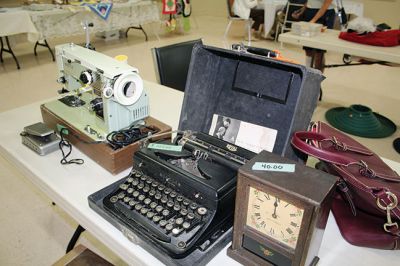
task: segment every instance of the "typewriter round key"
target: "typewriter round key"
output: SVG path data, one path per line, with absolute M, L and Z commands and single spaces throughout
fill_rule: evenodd
M 163 217 L 164 216 L 168 216 L 170 213 L 170 211 L 166 209 L 165 208 L 162 212 Z
M 167 195 L 171 193 L 172 189 L 170 188 L 166 188 L 164 191 L 165 194 Z
M 173 236 L 174 235 L 178 235 L 181 231 L 181 229 L 177 228 L 173 228 L 172 231 Z
M 121 199 L 122 199 L 127 195 L 123 192 L 122 192 L 118 194 L 118 198 Z
M 150 211 L 148 213 L 147 211 L 146 217 L 150 219 L 152 219 L 155 214 L 154 212 Z
M 130 188 L 127 189 L 127 193 L 130 194 L 132 194 L 134 190 L 134 189 L 130 187 Z
M 131 199 L 132 198 L 125 196 L 127 197 L 124 197 L 123 201 L 126 203 L 128 203 Z
M 188 222 L 184 222 L 182 225 L 183 228 L 185 229 L 189 229 L 190 227 L 190 223 Z
M 141 177 L 143 175 L 141 173 L 137 171 L 135 174 L 135 177 Z
M 191 212 L 187 214 L 187 219 L 191 220 L 195 218 L 195 215 Z
M 175 198 L 177 195 L 178 194 L 174 191 L 173 190 L 170 194 L 170 195 L 171 198 Z
M 203 207 L 199 207 L 197 210 L 197 213 L 202 216 L 206 214 L 207 213 L 207 209 Z
M 173 229 L 173 225 L 169 223 L 165 226 L 165 228 L 167 231 L 171 231 Z
M 156 193 L 157 192 L 153 189 L 152 188 L 149 192 L 149 193 L 150 196 L 154 196 Z
M 156 202 L 151 202 L 150 205 L 151 210 L 152 209 L 156 208 L 157 204 Z
M 180 213 L 182 216 L 186 216 L 188 213 L 187 209 L 182 208 L 180 211 Z
M 162 194 L 158 192 L 157 192 L 154 197 L 156 198 L 154 199 L 160 200 L 162 196 Z
M 169 223 L 173 225 L 174 223 L 175 225 L 175 219 L 173 217 L 169 219 L 168 222 Z
M 138 202 L 134 200 L 130 200 L 129 202 L 129 206 L 134 207 L 137 203 Z
M 135 180 L 131 177 L 130 177 L 125 180 L 129 183 L 132 183 L 133 180 Z
M 159 223 L 160 226 L 163 227 L 167 225 L 167 221 L 165 220 L 160 220 Z
M 159 185 L 158 188 L 158 190 L 163 191 L 165 188 L 165 186 L 163 185 Z
M 149 210 L 150 209 L 144 208 L 143 207 L 140 211 L 142 215 L 146 215 Z
M 144 183 L 142 182 L 141 182 L 136 186 L 140 189 L 142 189 L 144 187 Z
M 175 211 L 179 212 L 181 208 L 182 207 L 178 204 L 175 204 L 173 208 Z
M 127 190 L 128 189 L 128 185 L 124 183 L 122 184 L 120 184 L 119 188 L 123 190 Z
M 144 204 L 149 205 L 151 203 L 151 199 L 150 198 L 146 198 L 144 201 Z
M 139 184 L 139 180 L 138 179 L 134 179 L 132 182 L 133 187 L 134 186 L 137 186 Z
M 145 195 L 141 194 L 138 198 L 139 201 L 142 201 L 146 198 Z
M 184 220 L 183 219 L 182 217 L 178 218 L 177 218 L 175 222 L 177 225 L 182 225 Z
M 147 176 L 145 175 L 143 175 L 139 178 L 143 181 L 146 181 L 147 180 Z
M 155 208 L 156 212 L 161 212 L 163 209 L 164 208 L 160 205 L 159 205 Z
M 135 210 L 140 211 L 141 210 L 143 206 L 141 204 L 137 204 L 136 206 L 135 204 Z
M 155 221 L 156 223 L 160 221 L 161 219 L 161 217 L 157 215 L 155 215 L 155 217 L 154 215 L 152 219 L 154 223 Z
M 118 196 L 113 196 L 110 198 L 110 202 L 112 203 L 116 203 L 118 200 Z
M 183 196 L 180 195 L 176 197 L 176 200 L 180 202 L 184 201 L 183 200 Z
M 190 208 L 193 210 L 197 209 L 198 205 L 197 203 L 193 202 L 190 204 Z
M 165 204 L 166 202 L 167 204 L 168 198 L 165 194 L 161 199 L 161 203 Z
M 174 206 L 174 202 L 170 200 L 167 202 L 167 206 L 170 208 Z
M 147 193 L 148 191 L 149 193 L 150 187 L 149 186 L 145 186 L 143 189 L 143 192 Z
M 140 193 L 139 191 L 134 191 L 132 194 L 132 196 L 136 198 L 137 197 L 141 194 Z
M 183 203 L 183 205 L 187 206 L 191 203 L 190 202 L 188 199 L 184 199 L 182 203 Z
M 152 184 L 152 187 L 158 187 L 159 183 L 156 181 L 155 180 Z

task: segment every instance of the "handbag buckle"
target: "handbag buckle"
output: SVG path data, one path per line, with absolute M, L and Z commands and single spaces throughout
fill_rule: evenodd
M 365 161 L 361 160 L 360 161 L 358 164 L 360 167 L 359 173 L 365 177 L 374 178 L 376 175 L 375 171 L 370 168 L 369 167 Z M 397 204 L 397 198 L 392 192 L 391 194 L 395 197 L 396 197 L 396 206 Z
M 333 135 L 331 140 L 336 150 L 341 151 L 347 151 L 347 145 L 345 143 L 341 142 L 334 136 Z
M 385 210 L 386 210 L 387 216 L 387 221 L 383 226 L 384 230 L 387 232 L 391 233 L 391 231 L 387 228 L 394 226 L 395 226 L 397 230 L 399 227 L 397 223 L 398 222 L 392 222 L 390 212 L 393 209 L 397 206 L 398 202 L 397 196 L 391 192 L 387 191 L 385 192 L 390 201 L 391 201 L 387 206 L 383 206 L 380 202 L 380 198 L 378 196 L 377 201 L 377 205 L 380 209 Z

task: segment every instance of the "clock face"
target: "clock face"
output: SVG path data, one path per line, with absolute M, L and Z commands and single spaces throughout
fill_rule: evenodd
M 295 249 L 299 235 L 301 223 L 303 218 L 304 210 L 269 193 L 264 192 L 251 187 L 250 186 L 246 225 L 263 234 L 274 239 L 291 248 Z

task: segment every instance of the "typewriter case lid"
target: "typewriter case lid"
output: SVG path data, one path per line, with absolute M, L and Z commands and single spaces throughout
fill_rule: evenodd
M 290 139 L 294 131 L 307 129 L 318 100 L 321 82 L 324 78 L 320 71 L 300 65 L 289 63 L 251 54 L 196 44 L 193 49 L 184 96 L 179 125 L 179 130 L 191 130 L 209 133 L 214 114 L 224 116 L 276 130 L 276 137 L 272 152 L 285 157 L 299 160 L 299 157 L 290 145 Z

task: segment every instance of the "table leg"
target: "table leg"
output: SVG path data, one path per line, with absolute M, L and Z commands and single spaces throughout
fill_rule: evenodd
M 67 253 L 73 249 L 80 236 L 85 230 L 86 229 L 81 226 L 82 225 L 78 225 L 78 226 L 75 231 L 67 247 L 66 252 Z
M 39 41 L 36 41 L 34 48 L 34 55 L 37 56 L 37 51 L 36 53 L 37 46 L 47 47 L 52 57 L 52 60 L 55 61 L 54 53 L 53 52 L 48 43 L 46 39 L 44 39 L 44 43 L 40 43 Z
M 311 67 L 314 68 L 321 70 L 321 72 L 323 71 L 324 67 L 324 52 L 320 50 L 316 49 L 312 49 L 311 63 Z M 320 91 L 319 100 L 320 102 L 322 100 L 323 90 L 322 92 L 322 87 L 320 87 Z
M 141 30 L 145 36 L 145 41 L 148 41 L 148 37 L 147 34 L 143 28 L 142 25 L 137 26 L 139 27 L 133 26 L 128 28 L 125 33 L 125 36 L 127 39 L 128 35 L 128 31 L 131 29 Z
M 3 37 L 1 37 L 0 38 L 1 45 L 0 58 L 0 62 L 3 62 L 3 56 L 2 58 L 3 52 L 7 52 L 11 54 L 16 63 L 17 67 L 17 69 L 20 69 L 20 66 L 18 61 L 14 53 L 11 48 L 9 41 L 8 36 L 5 36 L 4 39 L 5 37 L 7 48 L 4 48 Z

